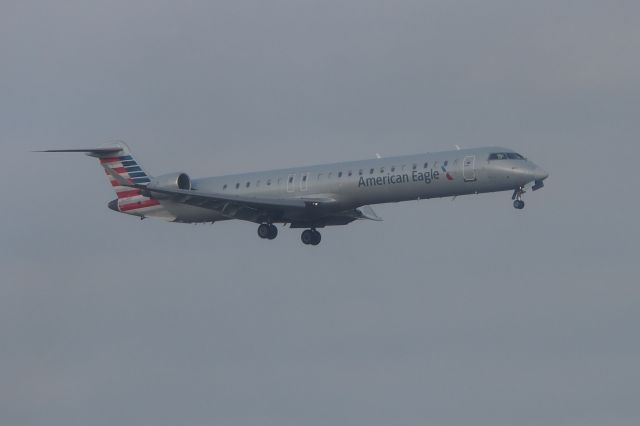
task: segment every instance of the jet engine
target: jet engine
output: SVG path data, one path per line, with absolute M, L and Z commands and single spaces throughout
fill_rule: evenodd
M 170 189 L 191 190 L 191 180 L 189 176 L 185 173 L 178 172 L 155 177 L 151 179 L 150 186 L 165 189 Z

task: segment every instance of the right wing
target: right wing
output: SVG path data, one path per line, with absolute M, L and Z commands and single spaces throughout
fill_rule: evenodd
M 169 200 L 176 203 L 209 209 L 230 218 L 245 220 L 253 222 L 260 222 L 270 219 L 277 219 L 285 217 L 291 219 L 308 216 L 321 215 L 325 207 L 330 206 L 336 200 L 325 198 L 306 199 L 290 198 L 254 197 L 214 193 L 195 190 L 172 189 L 157 187 L 152 184 L 135 184 L 122 177 L 113 170 L 107 167 L 107 171 L 120 185 L 140 189 L 143 195 L 151 196 L 155 194 L 161 194 L 160 199 Z

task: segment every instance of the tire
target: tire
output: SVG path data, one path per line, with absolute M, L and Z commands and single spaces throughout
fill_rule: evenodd
M 310 243 L 315 246 L 316 246 L 320 243 L 322 238 L 320 232 L 313 230 L 313 241 Z
M 270 240 L 272 240 L 276 238 L 278 234 L 278 229 L 275 225 L 271 224 L 270 226 L 269 224 L 269 234 L 267 238 Z
M 263 239 L 267 239 L 270 238 L 271 232 L 271 230 L 270 225 L 266 224 L 260 224 L 258 228 L 258 233 L 259 237 Z
M 312 244 L 314 240 L 314 236 L 313 231 L 310 230 L 306 230 L 302 232 L 301 237 L 301 241 L 306 245 Z

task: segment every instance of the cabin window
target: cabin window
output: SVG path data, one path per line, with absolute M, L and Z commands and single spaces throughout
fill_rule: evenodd
M 424 165 L 424 169 L 427 169 L 428 167 L 428 162 L 425 162 Z
M 292 176 L 290 176 L 288 180 L 289 183 L 293 183 L 294 177 Z
M 338 174 L 338 177 L 341 178 L 343 174 L 341 170 Z
M 271 179 L 268 179 L 266 183 L 268 187 L 269 186 L 271 185 Z
M 359 175 L 363 175 L 363 169 L 360 169 L 359 171 Z
M 223 185 L 223 190 L 226 190 L 228 185 L 226 184 Z
M 348 171 L 348 175 L 349 177 L 352 176 L 352 171 Z
M 240 183 L 236 183 L 236 187 L 235 185 L 236 189 L 239 189 L 240 185 Z
M 380 173 L 384 173 L 384 167 L 381 167 L 380 169 Z
M 307 175 L 305 175 L 302 177 L 302 181 L 305 182 L 307 181 Z
M 395 166 L 392 166 L 390 170 L 392 171 L 390 172 L 395 172 Z
M 374 168 L 371 168 L 370 170 L 370 174 L 373 174 L 374 172 Z
M 250 187 L 250 182 L 246 182 L 246 186 L 245 184 L 246 188 L 248 188 Z
M 417 169 L 417 164 L 414 163 L 412 166 L 412 169 L 415 170 Z

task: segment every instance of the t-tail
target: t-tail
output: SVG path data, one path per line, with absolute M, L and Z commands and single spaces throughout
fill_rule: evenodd
M 124 181 L 134 185 L 145 185 L 151 182 L 151 178 L 144 170 L 131 153 L 129 147 L 123 142 L 110 143 L 108 147 L 84 149 L 62 149 L 39 151 L 43 152 L 79 152 L 98 159 L 103 168 L 109 182 L 118 197 L 107 204 L 110 209 L 119 212 L 143 217 L 152 216 L 162 217 L 166 216 L 166 211 L 157 199 L 143 195 L 141 189 L 123 185 Z

